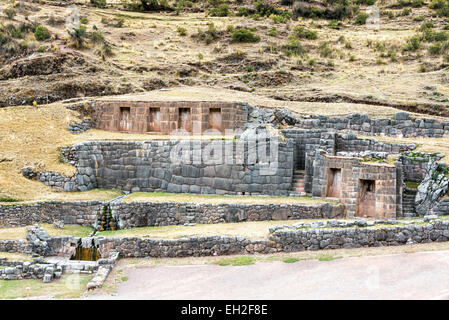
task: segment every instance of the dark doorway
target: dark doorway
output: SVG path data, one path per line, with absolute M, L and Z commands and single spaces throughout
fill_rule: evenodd
M 190 132 L 192 131 L 192 127 L 191 110 L 190 108 L 179 108 L 179 115 L 178 128 L 181 129 L 186 130 L 184 131 Z
M 120 110 L 120 125 L 119 130 L 122 131 L 130 131 L 130 108 L 128 107 L 121 107 Z
M 149 111 L 149 113 L 147 121 L 147 131 L 150 132 L 159 132 L 161 131 L 160 122 L 160 108 L 150 108 Z
M 359 182 L 359 187 L 357 207 L 355 216 L 372 218 L 376 218 L 376 187 L 375 180 L 368 180 L 361 179 Z
M 339 198 L 341 198 L 341 187 L 342 189 L 341 181 L 342 183 L 341 169 L 336 168 L 333 168 L 329 169 L 327 188 L 326 197 Z
M 209 129 L 213 129 L 217 130 L 221 132 L 222 130 L 222 118 L 221 109 L 219 108 L 210 108 L 209 113 Z

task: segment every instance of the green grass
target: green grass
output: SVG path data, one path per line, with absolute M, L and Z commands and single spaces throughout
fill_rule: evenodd
M 43 283 L 41 279 L 35 280 L 0 280 L 0 299 L 9 299 L 26 298 L 26 288 L 30 287 L 30 297 L 48 296 L 52 296 L 58 299 L 61 298 L 79 298 L 83 293 L 87 284 L 93 276 L 89 275 L 75 275 L 70 274 L 50 283 Z
M 129 277 L 127 276 L 122 276 L 121 279 L 122 282 L 128 281 L 129 279 Z
M 223 266 L 230 266 L 228 265 L 237 266 L 241 266 L 250 265 L 255 263 L 255 259 L 254 257 L 246 256 L 239 256 L 241 257 L 227 258 L 223 258 L 218 261 L 218 265 Z
M 324 254 L 326 255 L 321 255 L 318 260 L 321 261 L 331 261 L 337 258 L 330 254 Z
M 289 258 L 285 258 L 283 261 L 283 262 L 288 263 L 293 263 L 299 261 L 299 260 L 298 258 L 290 257 Z
M 417 189 L 420 183 L 420 182 L 405 181 L 405 184 L 407 188 L 412 189 Z

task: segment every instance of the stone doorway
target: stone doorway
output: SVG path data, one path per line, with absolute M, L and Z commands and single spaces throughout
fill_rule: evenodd
M 359 182 L 359 188 L 357 206 L 355 215 L 361 217 L 372 218 L 376 218 L 376 185 L 375 180 L 368 180 L 361 179 Z
M 191 109 L 189 108 L 179 108 L 179 112 L 178 129 L 182 129 L 188 132 L 191 132 L 192 130 L 192 126 Z
M 128 107 L 120 107 L 120 121 L 119 130 L 122 131 L 130 131 L 130 108 Z
M 342 179 L 341 170 L 342 169 L 336 168 L 330 168 L 329 170 L 327 188 L 326 197 L 337 198 L 341 198 Z
M 209 129 L 214 129 L 219 131 L 222 132 L 222 116 L 221 109 L 219 108 L 211 108 L 209 111 Z
M 149 111 L 147 122 L 147 131 L 150 132 L 159 132 L 161 131 L 160 118 L 160 108 L 150 108 Z

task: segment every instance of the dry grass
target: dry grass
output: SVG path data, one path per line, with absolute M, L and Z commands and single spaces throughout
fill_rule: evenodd
M 45 185 L 38 181 L 29 180 L 22 176 L 21 169 L 28 166 L 33 167 L 37 170 L 58 172 L 66 176 L 73 176 L 76 170 L 73 166 L 60 162 L 58 148 L 86 140 L 138 140 L 169 139 L 170 136 L 137 134 L 116 133 L 93 129 L 78 135 L 72 135 L 67 129 L 68 124 L 79 121 L 78 115 L 59 103 L 55 103 L 37 107 L 22 106 L 5 108 L 0 108 L 0 197 L 9 197 L 20 200 L 76 200 L 109 199 L 118 195 L 117 191 L 101 190 L 92 190 L 84 192 L 61 192 Z M 193 137 L 193 138 L 209 139 L 213 136 Z
M 55 280 L 50 283 L 43 283 L 41 279 L 35 280 L 0 280 L 0 299 L 23 299 L 27 297 L 27 288 L 29 288 L 29 295 L 31 299 L 40 297 L 45 299 L 54 298 L 58 299 L 63 298 L 69 299 L 70 298 L 78 298 L 82 296 L 87 284 L 93 276 L 91 275 L 77 274 L 69 274 L 59 279 Z
M 275 108 L 288 108 L 296 112 L 304 115 L 317 114 L 332 116 L 340 116 L 355 113 L 365 113 L 373 117 L 388 117 L 393 115 L 399 110 L 391 107 L 373 106 L 365 104 L 349 103 L 302 102 L 294 101 L 282 101 L 269 98 L 265 96 L 252 93 L 212 87 L 192 87 L 182 86 L 176 88 L 152 91 L 140 94 L 132 94 L 110 97 L 103 97 L 99 100 L 114 101 L 121 101 L 119 100 L 133 101 L 209 101 L 207 100 L 220 101 L 247 102 L 251 105 L 257 105 L 262 107 Z
M 277 220 L 233 223 L 205 224 L 197 224 L 193 226 L 181 226 L 177 225 L 153 227 L 145 227 L 128 229 L 124 229 L 116 231 L 106 231 L 96 234 L 99 236 L 124 237 L 154 238 L 165 239 L 176 239 L 184 237 L 196 237 L 219 236 L 242 236 L 251 239 L 265 239 L 269 236 L 268 228 L 277 225 L 291 225 L 298 222 L 304 222 L 309 223 L 317 220 L 307 219 L 302 220 L 289 220 L 275 221 Z M 327 221 L 327 219 L 319 219 L 322 221 Z
M 164 193 L 136 192 L 129 195 L 124 198 L 124 203 L 137 202 L 182 202 L 197 203 L 220 204 L 226 203 L 245 204 L 293 204 L 297 203 L 312 204 L 318 204 L 328 202 L 324 200 L 316 199 L 309 197 L 293 197 L 271 196 L 241 196 L 219 195 L 180 194 Z
M 444 155 L 445 159 L 449 158 L 449 137 L 437 138 L 421 138 L 417 137 L 405 138 L 398 138 L 382 136 L 358 136 L 361 138 L 370 138 L 378 141 L 390 143 L 394 143 L 413 144 L 417 145 L 417 149 L 414 151 L 433 153 L 440 153 Z
M 58 236 L 67 236 L 84 237 L 88 237 L 92 231 L 92 228 L 75 225 L 65 225 L 64 229 L 55 228 L 52 224 L 39 224 L 51 237 Z M 0 240 L 11 240 L 26 239 L 27 231 L 27 227 L 14 227 L 12 228 L 0 228 Z
M 9 261 L 31 261 L 32 259 L 32 257 L 28 255 L 20 253 L 16 253 L 0 252 L 0 258 L 5 258 Z

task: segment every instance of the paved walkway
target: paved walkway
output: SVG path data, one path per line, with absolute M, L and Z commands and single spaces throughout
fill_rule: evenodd
M 449 299 L 449 251 L 430 252 L 346 258 L 329 261 L 307 260 L 294 263 L 274 262 L 261 262 L 248 266 L 189 265 L 185 266 L 153 266 L 124 269 L 129 279 L 117 286 L 117 296 L 89 296 L 90 299 L 240 299 Z

